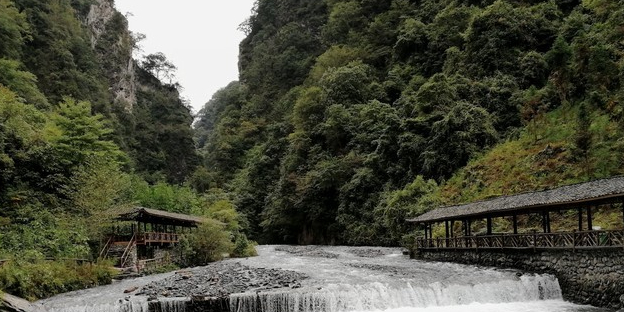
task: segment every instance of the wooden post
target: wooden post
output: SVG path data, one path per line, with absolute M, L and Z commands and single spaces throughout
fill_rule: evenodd
M 463 222 L 464 230 L 464 236 L 468 236 L 469 231 L 468 228 L 469 230 L 468 220 L 464 220 Z
M 451 237 L 454 237 L 454 225 L 455 221 L 453 220 L 451 220 L 450 223 L 450 230 L 451 228 L 450 233 Z M 624 209 L 623 210 L 624 212 Z
M 487 220 L 486 218 L 487 224 L 487 235 L 492 235 L 492 220 L 491 216 L 487 216 Z
M 591 206 L 588 206 L 587 209 L 587 217 L 588 227 L 588 231 L 591 231 L 593 227 L 592 224 L 592 215 Z
M 445 241 L 445 247 L 449 248 L 449 222 L 447 219 L 445 222 L 445 230 L 446 234 Z
M 542 223 L 543 233 L 547 233 L 546 215 L 546 212 L 544 211 L 542 211 Z
M 578 208 L 578 231 L 581 232 L 583 231 L 583 215 L 582 208 Z
M 514 214 L 513 217 L 513 230 L 514 234 L 518 234 L 517 218 L 517 214 Z
M 551 233 L 550 214 L 548 211 L 545 212 L 546 216 L 546 221 L 547 229 L 547 233 Z
M 573 230 L 573 253 L 575 252 L 577 243 L 577 235 L 576 230 Z
M 433 239 L 432 233 L 433 229 L 433 223 L 430 223 L 429 226 L 429 238 L 432 239 Z
M 471 236 L 472 235 L 472 231 L 471 224 L 472 222 L 469 218 L 467 221 L 468 236 Z

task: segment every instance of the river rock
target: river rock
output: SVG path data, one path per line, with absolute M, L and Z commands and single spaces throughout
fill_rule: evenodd
M 314 257 L 329 258 L 334 259 L 339 257 L 339 255 L 335 253 L 325 251 L 321 246 L 279 246 L 274 249 L 277 251 L 281 251 L 300 256 Z
M 136 291 L 139 287 L 137 286 L 133 286 L 135 287 L 131 287 L 125 290 L 124 293 L 130 293 Z
M 150 297 L 207 297 L 222 298 L 234 293 L 240 293 L 248 291 L 260 291 L 281 288 L 300 288 L 300 281 L 308 277 L 303 273 L 286 270 L 247 267 L 237 262 L 217 262 L 207 266 L 190 269 L 184 272 L 159 281 L 151 283 L 142 288 L 136 295 L 146 295 Z
M 18 297 L 7 294 L 1 294 L 2 297 L 0 301 L 0 312 L 33 312 L 38 311 L 28 301 Z

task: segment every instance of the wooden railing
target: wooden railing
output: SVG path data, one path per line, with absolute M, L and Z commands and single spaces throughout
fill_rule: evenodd
M 114 242 L 115 239 L 114 236 L 110 236 L 104 246 L 100 252 L 98 257 L 99 259 L 103 259 L 107 257 L 109 251 L 111 246 Z
M 417 238 L 415 243 L 417 249 L 441 249 L 445 248 L 460 249 L 492 249 L 515 248 L 544 248 L 549 249 L 564 248 L 568 249 L 583 248 L 589 248 L 624 247 L 624 230 L 614 230 L 610 231 L 595 231 L 573 232 L 547 233 L 503 234 L 479 236 L 470 236 L 447 238 L 435 238 L 431 239 Z
M 136 236 L 137 244 L 158 243 L 179 243 L 180 234 L 170 233 L 148 232 L 144 233 L 137 233 Z

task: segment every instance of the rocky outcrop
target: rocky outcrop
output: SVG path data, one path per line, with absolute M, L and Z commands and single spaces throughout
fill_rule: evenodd
M 553 250 L 543 251 L 521 250 L 483 250 L 475 251 L 453 250 L 440 250 L 422 251 L 414 253 L 414 258 L 432 261 L 443 261 L 503 268 L 512 268 L 534 273 L 547 273 L 555 275 L 558 279 L 565 299 L 572 302 L 614 309 L 624 308 L 624 304 L 619 300 L 624 293 L 624 249 L 592 249 L 590 250 Z
M 143 295 L 151 298 L 164 297 L 191 297 L 195 298 L 214 297 L 227 297 L 231 294 L 249 291 L 262 291 L 280 288 L 297 288 L 301 287 L 300 281 L 308 277 L 300 273 L 292 271 L 249 267 L 236 262 L 217 262 L 207 266 L 178 271 L 174 276 L 146 285 L 135 295 Z
M 13 296 L 8 294 L 0 294 L 0 312 L 36 312 L 35 308 L 27 301 L 18 297 Z
M 133 39 L 128 29 L 127 19 L 119 12 L 115 9 L 113 0 L 96 0 L 94 4 L 92 5 L 84 23 L 90 32 L 91 38 L 91 44 L 97 54 L 102 65 L 102 69 L 109 80 L 110 90 L 116 102 L 125 105 L 126 110 L 131 111 L 137 100 L 136 95 L 135 63 L 132 57 L 133 43 Z
M 112 19 L 117 12 L 114 6 L 114 1 L 110 0 L 97 0 L 91 7 L 86 19 L 86 24 L 91 32 L 91 44 L 94 49 L 97 42 L 106 30 L 108 22 Z

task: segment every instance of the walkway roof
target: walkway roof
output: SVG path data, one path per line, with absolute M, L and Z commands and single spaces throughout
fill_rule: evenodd
M 614 202 L 620 198 L 624 198 L 624 176 L 604 179 L 564 186 L 548 190 L 499 197 L 487 200 L 464 204 L 437 208 L 412 219 L 407 219 L 406 222 L 427 223 L 451 220 L 460 220 L 475 217 L 498 216 L 512 215 L 516 213 L 527 213 L 545 210 L 554 210 Z
M 134 221 L 147 223 L 171 225 L 193 227 L 191 226 L 196 226 L 204 221 L 204 219 L 200 217 L 183 214 L 164 211 L 142 207 L 135 207 L 132 211 L 119 214 L 116 220 L 127 221 Z

